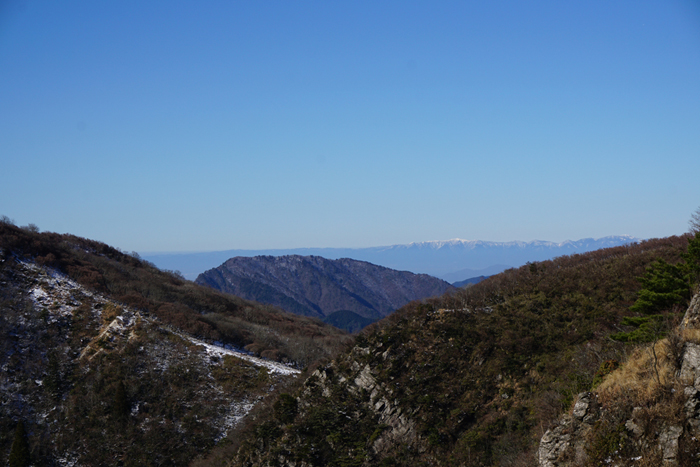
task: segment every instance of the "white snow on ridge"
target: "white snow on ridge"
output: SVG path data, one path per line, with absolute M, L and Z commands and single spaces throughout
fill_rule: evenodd
M 88 342 L 79 344 L 82 348 L 77 358 L 91 360 L 102 352 L 116 351 L 127 342 L 142 335 L 136 329 L 139 322 L 148 323 L 148 329 L 155 328 L 194 344 L 194 349 L 187 344 L 185 352 L 173 352 L 173 347 L 145 340 L 139 350 L 145 353 L 152 369 L 164 371 L 174 362 L 180 362 L 192 355 L 204 366 L 200 369 L 212 380 L 198 392 L 201 397 L 215 399 L 221 408 L 208 422 L 216 431 L 215 444 L 224 439 L 232 428 L 239 424 L 249 413 L 278 383 L 281 377 L 296 377 L 300 371 L 287 365 L 253 356 L 229 347 L 208 343 L 162 323 L 155 317 L 146 315 L 123 304 L 118 303 L 96 292 L 90 292 L 81 285 L 61 273 L 29 261 L 18 261 L 21 273 L 27 285 L 27 298 L 33 302 L 35 310 L 45 314 L 47 324 L 70 318 L 78 307 L 87 300 L 92 303 L 93 330 L 100 330 Z M 264 367 L 271 374 L 275 375 L 266 389 L 240 397 L 227 394 L 212 375 L 212 367 L 222 364 L 221 357 L 230 355 L 248 362 L 257 367 Z M 63 453 L 57 460 L 58 465 L 69 467 L 78 466 L 75 453 Z M 111 303 L 118 314 L 106 320 L 103 312 L 107 307 L 95 307 L 98 303 L 103 305 Z M 135 417 L 139 411 L 139 402 L 130 409 Z M 147 427 L 151 422 L 146 417 L 140 426 Z M 44 385 L 44 381 L 36 379 L 34 383 L 38 386 Z M 47 419 L 48 413 L 41 417 Z
M 50 322 L 58 316 L 66 317 L 72 315 L 74 309 L 78 307 L 85 297 L 91 297 L 102 304 L 108 301 L 102 297 L 96 296 L 68 277 L 52 269 L 39 266 L 34 263 L 26 261 L 19 261 L 19 265 L 30 275 L 35 275 L 35 284 L 29 291 L 28 295 L 35 305 L 42 307 L 49 312 Z
M 522 241 L 499 242 L 476 240 L 468 240 L 457 238 L 446 240 L 440 240 L 420 242 L 414 242 L 407 244 L 401 244 L 384 247 L 379 247 L 385 250 L 403 248 L 429 248 L 438 249 L 451 246 L 472 248 L 481 247 L 518 247 L 522 248 L 531 247 L 537 247 L 560 248 L 565 246 L 575 248 L 594 243 L 605 245 L 637 242 L 641 239 L 628 235 L 620 235 L 618 236 L 610 236 L 598 238 L 587 238 L 576 240 L 566 240 L 560 243 L 540 240 L 535 240 L 527 242 Z
M 256 357 L 234 350 L 211 344 L 187 335 L 179 333 L 176 333 L 181 337 L 199 346 L 204 347 L 205 351 L 211 356 L 216 356 L 221 357 L 225 355 L 230 355 L 250 362 L 257 366 L 261 366 L 266 368 L 272 373 L 277 373 L 285 375 L 292 375 L 301 374 L 300 370 L 295 369 L 284 364 Z

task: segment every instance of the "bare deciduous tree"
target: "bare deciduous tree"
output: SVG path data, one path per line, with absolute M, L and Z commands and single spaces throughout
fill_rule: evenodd
M 691 216 L 691 218 L 689 222 L 690 229 L 690 233 L 695 234 L 697 234 L 700 230 L 700 206 Z

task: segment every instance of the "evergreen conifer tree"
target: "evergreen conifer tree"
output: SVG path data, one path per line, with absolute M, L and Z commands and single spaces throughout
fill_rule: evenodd
M 682 257 L 685 262 L 686 271 L 688 276 L 688 280 L 691 286 L 692 287 L 697 285 L 698 281 L 700 281 L 700 229 L 693 236 L 689 238 L 687 252 L 682 255 Z
M 294 397 L 284 392 L 275 403 L 273 407 L 276 418 L 283 424 L 288 424 L 293 422 L 298 412 L 297 401 Z
M 60 370 L 60 366 L 57 355 L 54 351 L 48 352 L 47 361 L 47 374 L 43 381 L 46 389 L 52 396 L 57 397 L 60 395 L 61 378 Z
M 690 299 L 690 291 L 682 266 L 674 265 L 668 263 L 663 260 L 659 260 L 650 265 L 643 276 L 638 279 L 643 287 L 639 292 L 637 301 L 630 308 L 631 311 L 639 312 L 645 314 L 659 313 L 663 311 L 667 310 L 675 304 L 681 304 Z
M 14 438 L 11 449 L 9 459 L 9 467 L 26 467 L 30 465 L 30 450 L 26 432 L 22 421 L 19 421 L 16 428 Z
M 637 327 L 629 332 L 622 332 L 610 335 L 613 339 L 625 342 L 649 342 L 657 340 L 668 332 L 671 320 L 668 316 L 678 311 L 682 311 L 697 288 L 700 277 L 700 230 L 688 239 L 688 247 L 687 252 L 681 255 L 683 262 L 673 265 L 662 260 L 658 260 L 650 265 L 643 276 L 638 278 L 643 287 L 638 293 L 636 302 L 630 307 L 631 311 L 640 313 L 644 316 L 623 318 L 622 324 Z

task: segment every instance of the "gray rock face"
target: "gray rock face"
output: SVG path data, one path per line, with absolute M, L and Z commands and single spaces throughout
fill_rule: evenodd
M 397 271 L 365 262 L 348 259 L 330 260 L 316 256 L 293 256 L 232 257 L 219 267 L 205 272 L 198 277 L 196 282 L 243 298 L 277 306 L 292 313 L 322 318 L 339 311 L 350 311 L 364 318 L 378 319 L 383 317 L 411 301 L 443 294 L 453 288 L 449 283 L 425 274 L 415 274 L 405 271 Z
M 686 417 L 691 428 L 694 433 L 700 433 L 700 392 L 696 387 L 697 384 L 693 386 L 689 386 L 684 389 L 684 393 L 687 399 L 684 408 Z
M 679 380 L 685 385 L 684 394 L 686 401 L 681 416 L 684 420 L 682 424 L 667 425 L 655 432 L 645 425 L 644 418 L 640 416 L 643 411 L 642 407 L 634 407 L 631 418 L 624 423 L 627 435 L 637 446 L 645 448 L 656 445 L 661 455 L 663 466 L 670 467 L 678 465 L 679 441 L 687 427 L 689 436 L 700 437 L 700 345 L 692 342 L 685 342 Z M 584 465 L 587 460 L 583 444 L 586 434 L 592 429 L 599 410 L 597 406 L 591 402 L 594 400 L 590 393 L 581 393 L 575 401 L 571 415 L 564 415 L 558 425 L 547 431 L 541 439 L 538 453 L 539 467 L 560 467 L 572 465 Z M 700 292 L 694 296 L 681 324 L 681 329 L 700 329 Z
M 680 373 L 680 379 L 691 386 L 697 378 L 700 377 L 700 345 L 688 342 L 684 345 L 684 351 Z
M 661 449 L 664 465 L 676 465 L 679 445 L 679 439 L 683 432 L 683 427 L 677 425 L 673 425 L 665 428 L 659 435 L 659 448 Z
M 583 421 L 586 416 L 588 412 L 591 400 L 591 393 L 580 393 L 574 406 L 572 415 L 575 419 L 579 421 Z
M 694 295 L 681 323 L 680 328 L 681 330 L 686 329 L 700 329 L 700 292 Z
M 555 467 L 561 464 L 559 463 L 570 446 L 571 434 L 568 430 L 572 424 L 572 417 L 564 416 L 560 421 L 558 425 L 546 432 L 541 439 L 538 452 L 539 464 L 542 467 Z
M 377 382 L 369 365 L 362 367 L 355 361 L 352 366 L 354 375 L 350 378 L 340 377 L 338 382 L 347 387 L 348 391 L 355 394 L 362 390 L 369 394 L 368 408 L 378 416 L 378 423 L 387 427 L 374 441 L 371 446 L 371 450 L 376 454 L 380 454 L 399 444 L 412 445 L 422 449 L 421 440 L 416 429 L 416 422 L 404 412 L 395 400 L 391 396 L 392 390 Z M 331 397 L 331 391 L 325 370 L 318 369 L 313 374 L 322 384 L 324 397 Z M 286 459 L 281 465 L 290 465 Z
M 568 465 L 572 463 L 578 464 L 585 460 L 585 447 L 584 442 L 586 433 L 591 430 L 598 416 L 597 404 L 593 404 L 593 394 L 586 392 L 578 395 L 574 405 L 572 415 L 565 414 L 556 426 L 546 432 L 541 439 L 538 454 L 539 466 L 544 467 L 558 467 Z

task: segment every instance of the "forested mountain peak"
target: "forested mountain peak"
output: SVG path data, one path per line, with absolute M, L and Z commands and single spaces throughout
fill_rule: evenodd
M 427 275 L 395 270 L 365 262 L 346 258 L 331 260 L 318 256 L 285 255 L 278 256 L 233 257 L 220 266 L 205 272 L 198 277 L 196 282 L 240 297 L 274 305 L 293 313 L 325 319 L 332 318 L 340 313 L 349 313 L 368 322 L 382 318 L 411 301 L 440 295 L 454 288 L 449 283 Z

